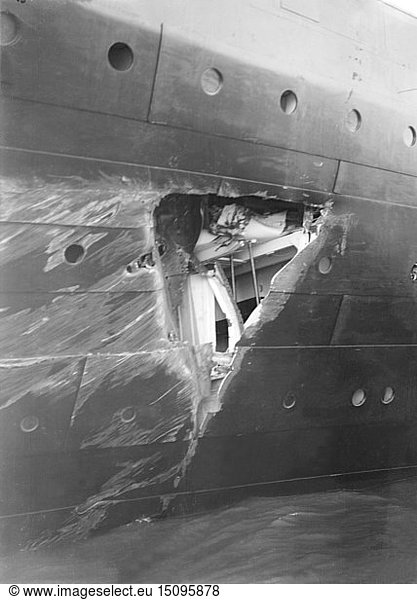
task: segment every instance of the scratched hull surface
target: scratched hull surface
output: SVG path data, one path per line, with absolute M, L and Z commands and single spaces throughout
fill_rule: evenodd
M 182 2 L 184 11 L 173 10 L 169 3 L 61 1 L 40 5 L 2 1 L 2 96 L 0 241 L 1 525 L 5 541 L 40 545 L 85 534 L 103 526 L 161 512 L 181 514 L 265 488 L 280 491 L 287 482 L 326 481 L 334 475 L 409 469 L 417 465 L 416 362 L 417 347 L 416 132 L 414 97 L 416 20 L 378 1 L 366 3 L 348 0 L 336 8 L 331 0 L 284 0 L 279 7 L 267 0 L 229 5 Z

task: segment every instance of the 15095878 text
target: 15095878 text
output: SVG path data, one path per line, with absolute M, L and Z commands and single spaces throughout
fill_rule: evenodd
M 181 596 L 182 597 L 189 596 L 206 597 L 210 596 L 217 597 L 220 595 L 220 585 L 204 584 L 184 584 L 178 585 L 166 584 L 164 585 L 159 585 L 158 588 L 160 596 L 168 597 L 170 596 L 177 597 Z

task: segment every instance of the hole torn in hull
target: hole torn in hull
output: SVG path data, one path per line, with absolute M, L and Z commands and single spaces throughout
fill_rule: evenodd
M 323 205 L 315 206 L 256 196 L 249 196 L 229 198 L 210 194 L 205 196 L 172 195 L 164 198 L 155 212 L 157 248 L 162 243 L 165 251 L 160 258 L 173 313 L 177 321 L 179 339 L 194 348 L 209 347 L 211 392 L 202 400 L 206 410 L 199 410 L 200 430 L 204 428 L 207 416 L 220 410 L 220 389 L 225 378 L 232 369 L 237 345 L 247 327 L 258 313 L 263 299 L 269 294 L 271 281 L 297 254 L 317 238 L 322 221 Z

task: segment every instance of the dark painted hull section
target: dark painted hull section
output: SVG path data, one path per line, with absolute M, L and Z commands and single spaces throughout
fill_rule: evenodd
M 108 488 L 106 483 L 119 476 L 121 464 L 143 462 L 158 453 L 158 469 L 167 469 L 173 460 L 180 460 L 186 451 L 183 446 L 171 443 L 161 446 L 59 454 L 20 460 L 12 463 L 8 462 L 2 484 L 16 487 L 16 480 L 26 483 L 18 488 L 24 510 L 16 513 L 18 498 L 14 497 L 15 505 L 5 508 L 5 514 L 0 523 L 2 545 L 5 550 L 12 546 L 35 547 L 82 537 L 104 529 L 138 519 L 198 512 L 237 501 L 251 495 L 282 495 L 355 486 L 374 480 L 395 479 L 414 476 L 417 468 L 411 466 L 416 454 L 417 426 L 387 423 L 366 426 L 321 427 L 245 435 L 202 438 L 185 478 L 173 492 L 172 480 L 140 488 L 140 483 L 129 492 Z M 38 497 L 38 504 L 32 503 L 28 511 L 27 497 Z M 143 483 L 143 471 L 136 474 Z M 88 501 L 83 500 L 90 493 Z
M 326 34 L 290 15 L 260 10 L 257 1 L 244 11 L 264 29 L 271 19 L 285 37 L 291 30 L 327 42 L 316 63 L 335 74 L 336 94 L 321 77 L 294 75 L 271 64 L 267 38 L 262 41 L 256 61 L 250 35 L 221 45 L 167 28 L 146 13 L 118 19 L 82 2 L 58 2 L 39 9 L 10 2 L 4 5 L 21 23 L 20 38 L 2 50 L 3 66 L 0 232 L 3 242 L 0 305 L 0 357 L 1 523 L 5 542 L 41 544 L 66 539 L 134 518 L 200 509 L 250 493 L 283 493 L 307 485 L 328 485 L 336 475 L 409 471 L 417 465 L 416 360 L 417 349 L 416 286 L 409 273 L 417 258 L 417 241 L 415 237 L 417 174 L 414 149 L 405 147 L 401 134 L 411 112 L 395 99 L 395 114 L 381 134 L 380 123 L 392 115 L 382 101 L 359 86 L 358 79 L 370 71 L 384 91 L 401 78 L 393 58 L 387 67 L 367 50 L 364 70 L 351 81 L 351 61 L 359 52 L 356 38 L 343 34 L 342 17 L 335 18 L 336 30 Z M 170 263 L 159 253 L 153 214 L 162 198 L 173 194 L 265 197 L 329 207 L 319 236 L 275 276 L 257 317 L 245 330 L 220 395 L 221 407 L 202 428 L 198 417 L 209 395 L 209 367 L 202 351 L 178 339 L 175 304 L 182 295 L 187 274 L 184 255 Z M 141 58 L 126 72 L 115 71 L 106 63 L 108 48 L 120 36 Z M 215 64 L 225 76 L 223 95 L 211 97 L 200 90 L 201 71 Z M 368 124 L 355 137 L 345 131 L 345 111 L 359 102 Z M 295 87 L 301 104 L 293 119 L 279 110 L 280 91 Z M 357 389 L 365 391 L 366 403 L 355 408 L 350 400 Z M 80 261 L 68 262 L 67 249 L 84 248 Z M 382 403 L 387 387 L 395 391 L 394 402 Z M 338 40 L 336 56 L 328 58 L 328 44 Z M 29 56 L 39 65 L 37 73 L 27 68 Z M 331 267 L 323 274 L 321 258 Z M 58 48 L 54 57 L 44 48 Z

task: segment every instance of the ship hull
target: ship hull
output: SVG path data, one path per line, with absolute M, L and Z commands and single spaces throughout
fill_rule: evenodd
M 318 44 L 317 74 L 302 68 L 305 53 L 299 47 L 291 69 L 271 63 L 270 49 L 247 47 L 242 55 L 233 44 L 249 44 L 248 38 L 218 42 L 172 29 L 161 31 L 159 17 L 150 10 L 132 22 L 94 4 L 63 2 L 41 8 L 5 3 L 8 26 L 18 31 L 2 49 L 3 77 L 0 229 L 2 235 L 0 313 L 1 353 L 1 520 L 4 541 L 30 547 L 71 539 L 130 519 L 202 509 L 249 494 L 280 493 L 372 474 L 413 472 L 417 465 L 416 427 L 417 288 L 413 275 L 417 254 L 415 235 L 417 176 L 412 148 L 396 130 L 408 123 L 409 108 L 359 87 L 349 93 L 344 67 L 339 78 L 323 77 L 323 71 L 339 74 L 338 66 L 316 40 L 338 41 L 339 55 L 361 54 L 356 41 L 336 32 L 320 33 L 309 16 L 274 15 L 284 34 L 289 29 L 308 35 Z M 193 253 L 199 233 L 202 197 L 207 202 L 279 201 L 283 206 L 320 209 L 320 228 L 308 244 L 272 276 L 267 294 L 242 333 L 220 387 L 213 391 L 206 345 L 191 342 L 180 328 L 190 273 L 197 274 Z M 125 69 L 115 67 L 109 53 L 116 39 L 126 41 L 142 59 Z M 296 87 L 300 106 L 292 116 L 279 108 L 279 94 Z M 365 125 L 358 134 L 345 126 L 346 112 L 360 104 Z M 391 57 L 387 76 L 378 60 L 374 65 L 384 85 L 399 76 L 397 62 Z M 259 32 L 268 27 L 269 16 L 251 8 Z M 39 43 L 37 27 L 56 50 L 53 57 Z M 216 97 L 214 64 L 224 75 Z M 35 75 L 27 66 L 36 50 L 39 68 Z M 380 131 L 395 105 L 392 127 Z M 209 89 L 202 75 L 209 69 Z
M 61 456 L 54 454 L 39 460 L 22 460 L 12 466 L 10 461 L 3 464 L 2 484 L 20 491 L 10 495 L 11 502 L 1 520 L 2 552 L 8 552 L 16 548 L 34 549 L 52 544 L 72 541 L 133 521 L 152 518 L 172 517 L 206 511 L 237 502 L 249 496 L 289 495 L 327 490 L 356 489 L 415 476 L 417 467 L 410 464 L 415 450 L 408 441 L 416 437 L 416 427 L 386 424 L 371 427 L 335 429 L 315 428 L 303 433 L 291 431 L 216 439 L 202 439 L 185 481 L 173 492 L 172 485 L 149 487 L 141 491 L 120 494 L 116 489 L 107 502 L 97 497 L 104 482 L 120 469 L 120 464 L 143 457 L 142 451 L 107 451 Z M 170 456 L 184 449 L 167 447 Z M 37 503 L 27 500 L 35 498 Z M 85 504 L 86 495 L 90 501 Z

